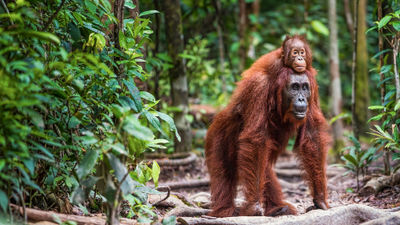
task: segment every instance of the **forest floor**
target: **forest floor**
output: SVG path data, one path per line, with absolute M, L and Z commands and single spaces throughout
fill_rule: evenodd
M 400 184 L 386 187 L 379 193 L 365 196 L 357 194 L 357 182 L 354 174 L 350 173 L 346 174 L 346 169 L 333 165 L 329 165 L 327 169 L 329 201 L 328 202 L 331 207 L 356 203 L 384 209 L 397 207 L 400 206 Z M 299 163 L 293 154 L 284 154 L 277 160 L 276 169 L 277 175 L 281 182 L 282 189 L 284 193 L 286 201 L 291 203 L 297 207 L 299 213 L 304 213 L 307 208 L 313 205 L 311 197 L 307 185 L 302 178 L 302 171 L 300 170 Z M 196 184 L 191 185 L 192 181 L 201 180 L 206 180 L 209 178 L 204 158 L 199 156 L 194 163 L 190 165 L 176 167 L 172 166 L 163 167 L 160 177 L 160 185 L 171 183 L 182 183 L 183 188 L 176 188 L 175 191 L 185 195 L 189 199 L 193 199 L 192 196 L 196 196 L 199 192 L 203 192 L 209 195 L 209 188 L 204 181 L 197 186 Z M 373 173 L 365 176 L 360 175 L 360 188 L 370 179 L 375 176 Z M 372 168 L 370 172 L 379 172 Z M 239 194 L 238 198 L 243 197 Z
M 329 198 L 328 202 L 331 208 L 335 208 L 342 206 L 350 206 L 355 204 L 369 206 L 375 209 L 391 209 L 400 207 L 400 184 L 386 186 L 376 194 L 364 194 L 362 195 L 357 192 L 357 182 L 354 174 L 350 173 L 346 173 L 346 169 L 330 164 L 327 168 L 328 188 Z M 171 186 L 172 194 L 177 194 L 184 197 L 185 201 L 189 202 L 194 205 L 209 209 L 210 203 L 209 199 L 210 195 L 207 181 L 209 178 L 204 158 L 200 156 L 191 164 L 176 166 L 166 166 L 162 167 L 160 186 L 167 185 Z M 299 163 L 293 153 L 285 153 L 278 159 L 275 170 L 280 181 L 286 200 L 296 206 L 300 216 L 305 213 L 307 208 L 314 206 L 309 192 L 307 184 L 302 180 L 302 172 L 299 167 Z M 360 188 L 370 180 L 382 173 L 377 168 L 384 168 L 379 166 L 376 166 L 369 169 L 370 173 L 364 177 L 360 174 Z M 203 211 L 192 213 L 185 211 L 175 210 L 174 213 L 166 213 L 162 208 L 159 212 L 160 216 L 167 215 L 188 216 L 199 216 Z M 201 221 L 188 222 L 187 224 L 197 224 L 206 223 L 213 224 L 212 220 L 208 222 L 201 219 Z M 243 195 L 239 192 L 236 203 L 240 204 L 243 200 Z M 217 224 L 231 224 L 226 222 L 214 221 Z M 397 219 L 395 224 L 400 224 L 400 218 Z M 360 219 L 359 222 L 367 221 L 370 219 Z M 284 222 L 276 224 L 297 224 Z M 237 224 L 237 221 L 232 222 Z
M 196 154 L 192 153 L 185 158 L 172 159 L 164 158 L 156 159 L 161 167 L 159 190 L 165 192 L 160 195 L 149 195 L 149 203 L 153 205 L 161 225 L 161 219 L 176 215 L 179 224 L 220 224 L 224 225 L 231 224 L 294 224 L 298 225 L 305 224 L 333 224 L 337 225 L 344 224 L 359 224 L 389 216 L 390 223 L 387 219 L 379 223 L 375 222 L 371 224 L 400 224 L 400 209 L 400 184 L 386 186 L 377 193 L 360 195 L 357 191 L 357 183 L 353 174 L 347 173 L 345 169 L 332 165 L 327 166 L 328 189 L 329 197 L 328 203 L 332 209 L 326 210 L 314 210 L 306 212 L 307 208 L 314 206 L 306 183 L 302 180 L 302 172 L 299 167 L 299 163 L 294 155 L 290 152 L 284 154 L 278 159 L 275 170 L 280 181 L 286 200 L 295 206 L 299 212 L 299 216 L 265 217 L 233 217 L 219 219 L 205 216 L 209 211 L 210 203 L 209 178 L 204 158 L 199 150 Z M 105 213 L 93 212 L 89 217 L 83 216 L 81 211 L 78 207 L 74 206 L 71 214 L 56 214 L 62 221 L 71 220 L 76 221 L 80 224 L 105 224 Z M 56 224 L 42 221 L 52 221 L 53 212 L 39 211 L 30 212 L 39 222 L 34 224 Z M 364 177 L 360 176 L 360 187 L 363 187 L 366 182 L 374 178 L 374 173 L 381 174 L 376 168 L 382 168 L 379 164 L 369 169 L 370 174 Z M 243 196 L 240 191 L 236 200 L 237 206 L 244 202 Z M 122 220 L 121 224 L 130 224 L 138 222 L 134 220 Z M 170 186 L 170 196 L 165 200 L 166 192 L 165 186 Z M 123 204 L 122 211 L 128 206 Z M 389 211 L 384 209 L 393 209 L 397 209 Z

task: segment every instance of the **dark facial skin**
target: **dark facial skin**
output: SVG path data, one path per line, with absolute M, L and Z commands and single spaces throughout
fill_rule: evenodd
M 305 119 L 308 107 L 308 102 L 311 95 L 310 84 L 307 76 L 303 75 L 291 74 L 289 80 L 289 81 L 284 92 L 284 99 L 283 99 L 286 109 L 290 108 L 289 109 L 290 111 L 296 119 L 300 120 Z
M 292 67 L 292 69 L 296 71 L 297 73 L 301 73 L 305 71 L 306 69 L 306 51 L 304 45 L 304 44 L 301 40 L 295 39 L 290 44 L 290 50 L 289 61 L 287 64 Z

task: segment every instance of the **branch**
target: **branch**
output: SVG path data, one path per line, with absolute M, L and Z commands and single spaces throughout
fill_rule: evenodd
M 164 201 L 170 197 L 170 193 L 171 191 L 170 187 L 166 186 L 162 186 L 164 187 L 160 187 L 157 189 L 165 188 L 167 189 L 167 193 L 166 197 L 152 204 L 152 206 L 158 205 L 160 203 Z
M 345 19 L 348 31 L 349 31 L 352 37 L 353 37 L 354 33 L 353 27 L 354 27 L 353 21 L 351 13 L 349 0 L 344 0 L 344 7 Z
M 56 11 L 50 18 L 46 23 L 44 26 L 45 27 L 41 30 L 43 31 L 47 30 L 48 27 L 57 15 L 62 8 L 66 0 L 62 0 L 61 4 L 59 6 L 56 10 Z

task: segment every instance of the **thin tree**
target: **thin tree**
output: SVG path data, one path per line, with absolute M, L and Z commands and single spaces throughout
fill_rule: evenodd
M 249 38 L 249 44 L 247 53 L 247 57 L 254 60 L 256 57 L 255 43 L 253 34 L 251 34 Z M 259 16 L 260 6 L 260 0 L 254 0 L 252 3 L 251 7 L 252 13 L 257 20 L 258 20 Z M 257 25 L 259 24 L 251 22 L 253 23 L 250 23 L 250 32 L 253 33 L 257 31 Z
M 114 2 L 110 1 L 114 15 L 117 20 L 117 24 L 112 25 L 112 35 L 111 39 L 115 45 L 115 49 L 121 50 L 121 48 L 119 38 L 119 31 L 123 32 L 124 7 L 125 1 L 126 0 L 115 0 Z M 114 67 L 114 71 L 117 76 L 118 81 L 120 82 L 125 78 L 124 71 L 124 66 L 125 65 L 121 64 L 116 67 L 118 68 Z M 117 56 L 116 58 L 115 56 L 115 61 L 121 60 L 121 58 Z M 122 87 L 121 83 L 120 84 Z
M 239 30 L 239 70 L 240 74 L 245 68 L 247 53 L 247 39 L 246 41 L 247 35 L 246 36 L 247 31 L 247 24 L 248 26 L 247 19 L 247 10 L 246 1 L 244 0 L 239 0 Z
M 369 104 L 368 73 L 368 57 L 366 37 L 366 0 L 355 0 L 354 13 L 355 28 L 354 31 L 355 38 L 354 39 L 354 46 L 355 56 L 353 53 L 353 75 L 352 84 L 353 88 L 352 99 L 352 107 L 353 127 L 355 136 L 358 138 L 365 135 L 368 130 L 368 108 Z
M 219 65 L 218 69 L 221 75 L 222 85 L 222 92 L 225 93 L 226 91 L 226 78 L 223 74 L 223 72 L 225 68 L 224 64 L 225 60 L 224 51 L 224 47 L 223 32 L 222 28 L 223 26 L 223 22 L 220 15 L 221 15 L 221 4 L 220 0 L 216 0 L 212 2 L 216 12 L 216 27 L 218 38 Z
M 347 28 L 351 35 L 351 37 L 354 37 L 354 25 L 351 10 L 350 6 L 351 4 L 349 0 L 343 0 L 344 8 L 345 21 L 346 21 Z M 356 0 L 352 0 L 354 1 Z
M 340 77 L 339 66 L 338 43 L 337 27 L 336 16 L 336 0 L 329 0 L 329 25 L 330 33 L 329 37 L 330 41 L 329 50 L 329 64 L 331 80 L 331 109 L 334 117 L 339 115 L 341 113 L 342 103 L 342 97 Z M 342 120 L 338 119 L 333 123 L 333 127 L 334 147 L 336 153 L 340 149 L 343 144 L 343 125 Z
M 162 7 L 164 12 L 166 29 L 165 31 L 167 42 L 167 47 L 168 53 L 172 61 L 173 67 L 168 70 L 170 79 L 171 91 L 172 105 L 181 109 L 175 112 L 174 113 L 174 119 L 178 132 L 181 137 L 181 142 L 179 142 L 175 136 L 175 152 L 186 152 L 191 150 L 191 146 L 192 140 L 190 124 L 185 115 L 189 112 L 188 99 L 188 86 L 183 59 L 179 55 L 184 51 L 184 43 L 182 29 L 180 1 L 178 0 L 172 0 L 168 1 L 162 1 Z
M 389 151 L 385 148 L 383 152 L 384 152 L 384 158 L 383 156 L 384 164 L 384 173 L 387 175 L 391 174 L 390 173 L 390 155 Z M 385 77 L 384 73 L 380 72 L 380 84 L 381 82 L 380 89 L 381 105 L 384 105 L 385 89 L 385 83 L 382 81 L 386 78 Z M 383 41 L 382 30 L 378 29 L 379 36 L 378 39 L 379 52 L 383 51 L 384 46 Z M 383 14 L 382 13 L 382 0 L 377 0 L 377 7 L 378 20 L 379 22 L 382 18 Z M 381 71 L 381 69 L 384 64 L 384 54 L 379 55 L 379 71 Z

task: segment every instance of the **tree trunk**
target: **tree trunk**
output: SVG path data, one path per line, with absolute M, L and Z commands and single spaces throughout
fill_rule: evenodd
M 224 48 L 223 33 L 222 28 L 223 26 L 222 21 L 220 16 L 221 12 L 221 4 L 220 0 L 214 0 L 213 3 L 216 13 L 216 27 L 218 38 L 219 59 L 219 66 L 218 68 L 221 75 L 222 83 L 222 92 L 225 93 L 226 93 L 226 78 L 223 74 L 224 68 L 225 68 L 224 64 L 225 60 L 224 52 Z
M 154 39 L 155 46 L 153 52 L 153 58 L 159 52 L 160 40 L 160 28 L 161 24 L 160 19 L 160 14 L 158 13 L 156 14 L 155 15 L 155 27 L 153 28 L 155 35 L 155 41 Z M 159 99 L 160 98 L 159 91 L 159 86 L 160 72 L 161 74 L 160 68 L 156 67 L 155 67 L 154 84 L 154 95 L 156 99 Z M 152 1 L 154 2 L 155 9 L 161 11 L 160 8 L 160 0 L 156 0 Z M 157 110 L 159 110 L 160 104 L 157 104 Z
M 246 1 L 244 0 L 239 0 L 239 72 L 241 73 L 245 69 L 247 48 L 246 34 L 247 30 L 247 18 Z
M 384 173 L 385 175 L 389 175 L 391 170 L 390 161 L 390 154 L 387 148 L 384 148 L 384 155 L 383 159 L 384 163 Z M 385 89 L 385 84 L 383 81 L 385 78 L 385 74 L 380 72 L 380 80 L 381 84 L 380 89 L 381 105 L 384 105 Z M 382 0 L 377 0 L 377 5 L 378 21 L 382 20 L 383 15 L 382 10 Z M 378 39 L 379 52 L 383 51 L 384 47 L 383 41 L 382 30 L 378 29 L 379 36 Z M 381 71 L 381 69 L 384 64 L 384 58 L 385 54 L 381 54 L 379 57 L 379 71 Z
M 393 62 L 395 79 L 396 95 L 396 103 L 400 98 L 400 81 L 398 69 L 397 63 L 397 59 L 400 42 L 400 35 L 397 34 L 394 39 L 393 42 Z
M 167 47 L 168 53 L 172 60 L 173 67 L 168 71 L 170 79 L 171 89 L 172 105 L 179 108 L 181 110 L 174 113 L 174 119 L 178 132 L 181 137 L 181 143 L 175 138 L 175 152 L 183 152 L 191 150 L 191 143 L 192 141 L 190 124 L 185 117 L 189 110 L 188 103 L 188 87 L 183 60 L 179 55 L 183 52 L 184 47 L 184 43 L 182 29 L 180 0 L 171 0 L 169 1 L 162 1 L 162 4 L 164 12 L 166 28 L 165 31 L 167 42 Z
M 382 105 L 384 104 L 385 90 L 385 84 L 386 83 L 382 82 L 385 78 L 384 75 L 385 74 L 380 72 L 380 83 L 381 81 L 380 92 L 381 103 Z M 378 16 L 378 18 L 379 22 L 382 18 L 383 17 L 382 12 L 382 0 L 377 0 Z M 379 52 L 383 51 L 383 43 L 382 30 L 380 29 L 378 30 L 379 34 L 378 41 L 379 48 Z M 379 57 L 380 64 L 379 65 L 379 72 L 384 64 L 384 54 L 381 54 Z
M 337 116 L 341 113 L 342 103 L 342 97 L 340 77 L 339 68 L 338 43 L 337 36 L 336 9 L 336 0 L 329 0 L 329 15 L 330 43 L 329 58 L 331 82 L 331 104 L 333 116 Z M 338 119 L 333 124 L 333 129 L 334 145 L 335 155 L 339 156 L 339 151 L 343 145 L 343 125 L 342 120 Z
M 125 0 L 115 0 L 112 6 L 113 13 L 117 20 L 117 24 L 116 24 L 111 28 L 113 29 L 112 34 L 112 39 L 114 43 L 116 49 L 121 50 L 121 47 L 119 41 L 119 31 L 123 32 L 123 28 L 124 10 L 124 6 Z M 117 78 L 121 86 L 121 80 L 125 78 L 124 73 L 124 66 L 125 65 L 121 64 L 116 68 L 114 66 L 114 72 L 117 76 Z M 121 57 L 116 57 L 115 61 L 119 61 Z
M 132 2 L 136 7 L 133 9 L 129 9 L 129 17 L 135 20 L 139 15 L 140 13 L 140 9 L 139 0 L 132 0 Z M 134 79 L 135 83 L 139 90 L 148 91 L 148 87 L 146 82 L 142 81 L 139 77 L 135 77 Z M 138 58 L 145 60 L 147 56 L 146 52 L 148 51 L 144 50 L 142 51 L 143 55 L 143 56 Z M 138 62 L 138 65 L 142 67 L 142 69 L 145 69 L 145 62 Z M 137 37 L 135 41 L 137 42 L 135 43 L 139 43 L 141 39 L 141 37 Z M 144 49 L 146 49 L 148 44 L 144 43 L 143 46 Z
M 346 21 L 347 28 L 353 38 L 354 32 L 353 26 L 354 27 L 352 16 L 351 9 L 351 2 L 350 4 L 349 0 L 344 0 L 343 4 L 344 4 L 345 21 Z M 352 0 L 354 1 L 356 0 Z
M 354 132 L 356 137 L 365 136 L 369 128 L 367 123 L 368 119 L 369 94 L 368 83 L 368 57 L 366 37 L 366 6 L 367 0 L 357 0 L 355 10 L 357 10 L 357 17 L 356 24 L 357 22 L 356 41 L 356 52 L 354 88 L 354 97 L 353 114 Z
M 253 36 L 255 35 L 250 35 L 249 39 L 249 46 L 248 48 L 247 55 L 250 59 L 254 59 L 256 58 L 255 45 L 255 44 Z M 258 21 L 259 16 L 260 6 L 260 0 L 254 0 L 254 1 L 252 4 L 252 15 L 253 13 L 255 17 Z M 252 33 L 257 31 L 257 23 L 252 23 L 250 28 Z

